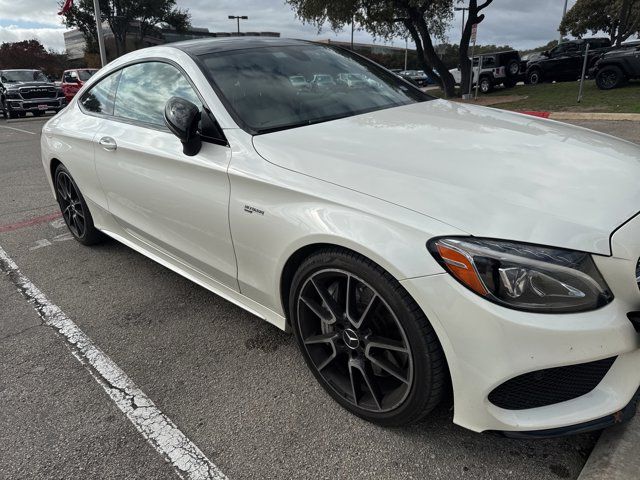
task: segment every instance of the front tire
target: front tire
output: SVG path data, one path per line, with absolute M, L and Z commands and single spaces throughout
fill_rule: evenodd
M 318 381 L 331 397 L 350 412 L 367 420 L 385 426 L 398 426 L 417 422 L 426 416 L 442 399 L 448 379 L 444 355 L 434 330 L 416 303 L 396 280 L 380 267 L 362 256 L 336 247 L 319 251 L 305 260 L 294 276 L 290 293 L 289 311 L 296 340 L 306 362 Z
M 100 231 L 95 228 L 92 217 L 85 201 L 70 173 L 64 165 L 60 164 L 55 170 L 54 181 L 56 196 L 63 218 L 70 232 L 77 241 L 86 246 L 93 245 L 102 241 L 104 236 Z
M 609 90 L 620 87 L 625 82 L 626 78 L 623 71 L 617 66 L 611 65 L 612 66 L 607 66 L 598 71 L 596 78 L 596 84 L 600 90 Z
M 531 85 L 537 85 L 543 82 L 542 72 L 538 69 L 533 69 L 527 73 L 527 83 Z
M 492 91 L 494 86 L 491 78 L 487 76 L 485 76 L 480 78 L 480 82 L 479 86 L 480 90 L 483 94 L 487 94 L 491 92 Z

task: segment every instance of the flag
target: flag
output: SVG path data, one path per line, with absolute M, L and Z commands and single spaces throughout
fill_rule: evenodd
M 63 15 L 65 14 L 72 8 L 73 4 L 73 0 L 65 0 L 61 10 L 62 11 L 58 12 L 58 15 Z

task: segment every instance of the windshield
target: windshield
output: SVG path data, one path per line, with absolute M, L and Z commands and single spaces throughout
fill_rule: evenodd
M 90 78 L 95 74 L 97 70 L 78 70 L 78 76 L 81 81 L 86 81 Z
M 213 84 L 240 125 L 255 134 L 295 127 L 433 99 L 384 69 L 347 51 L 323 45 L 310 44 L 301 46 L 288 46 L 228 51 L 200 56 Z
M 2 72 L 2 81 L 7 83 L 24 82 L 49 82 L 48 78 L 40 71 L 36 70 L 15 70 L 11 71 L 6 71 Z

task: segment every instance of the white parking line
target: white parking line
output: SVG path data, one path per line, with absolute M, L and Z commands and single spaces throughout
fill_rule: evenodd
M 4 128 L 21 132 L 26 133 L 33 135 L 37 135 L 35 134 L 37 133 L 26 130 L 18 128 L 0 125 L 0 128 Z
M 174 468 L 180 477 L 189 479 L 222 480 L 227 478 L 203 453 L 200 449 L 187 438 L 170 419 L 161 412 L 155 405 L 111 359 L 95 345 L 87 335 L 54 304 L 23 274 L 15 263 L 0 246 L 0 268 L 39 314 L 45 325 L 52 327 L 64 340 L 67 346 L 76 358 L 91 374 L 142 435 Z

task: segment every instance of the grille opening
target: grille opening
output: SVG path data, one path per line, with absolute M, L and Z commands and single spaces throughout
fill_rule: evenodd
M 602 360 L 569 366 L 545 369 L 527 373 L 513 378 L 505 382 L 493 390 L 488 397 L 489 401 L 498 407 L 511 410 L 520 410 L 545 406 L 577 398 L 590 392 L 600 383 L 613 364 L 617 356 Z

